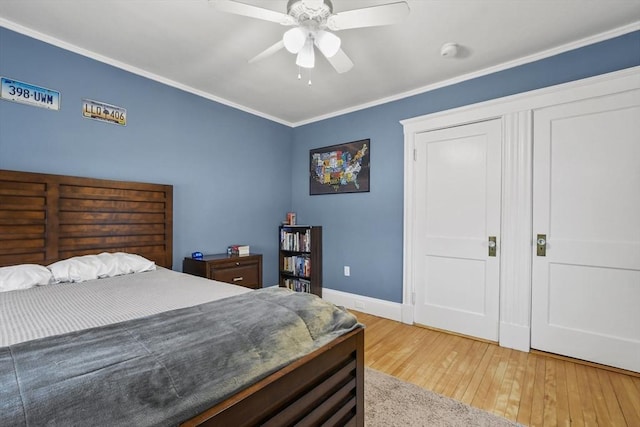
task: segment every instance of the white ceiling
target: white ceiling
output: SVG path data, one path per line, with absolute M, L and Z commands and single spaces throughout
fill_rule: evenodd
M 288 27 L 254 19 L 220 12 L 203 0 L 0 0 L 0 25 L 204 96 L 288 125 L 295 126 L 399 97 L 421 92 L 444 83 L 535 59 L 640 28 L 640 0 L 408 0 L 412 12 L 402 24 L 339 31 L 343 49 L 355 63 L 354 68 L 345 74 L 337 74 L 324 58 L 318 57 L 315 68 L 298 80 L 294 56 L 283 49 L 269 58 L 250 65 L 247 61 L 279 40 Z M 398 0 L 333 0 L 334 13 Z M 286 0 L 241 0 L 247 3 L 286 13 Z M 440 57 L 440 46 L 447 42 L 457 42 L 462 48 L 458 58 Z

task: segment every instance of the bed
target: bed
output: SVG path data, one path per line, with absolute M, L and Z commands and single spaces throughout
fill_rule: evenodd
M 24 264 L 48 266 L 105 253 L 136 254 L 153 263 L 156 269 L 78 282 L 62 283 L 3 293 L 0 303 L 13 308 L 29 305 L 32 319 L 41 317 L 39 326 L 24 332 L 20 327 L 27 321 L 1 319 L 11 332 L 0 332 L 0 376 L 5 375 L 0 393 L 3 406 L 0 424 L 23 420 L 23 424 L 60 424 L 62 408 L 67 408 L 73 423 L 106 421 L 105 417 L 122 413 L 121 421 L 108 424 L 241 426 L 248 425 L 364 425 L 363 329 L 347 312 L 310 295 L 297 294 L 278 288 L 253 291 L 172 271 L 172 186 L 0 170 L 0 267 Z M 132 305 L 125 314 L 102 313 L 103 305 Z M 155 389 L 130 407 L 124 405 L 137 385 L 136 394 Z M 157 363 L 151 373 L 141 374 L 145 357 Z M 78 310 L 67 308 L 78 304 L 73 298 L 90 299 L 89 306 Z M 253 347 L 249 351 L 234 345 L 245 336 Z M 61 313 L 74 314 L 74 319 L 55 320 Z M 298 338 L 304 329 L 313 339 Z M 213 357 L 214 348 L 229 351 Z M 288 332 L 288 317 L 297 332 Z M 141 297 L 142 304 L 126 304 Z M 323 318 L 333 319 L 331 323 L 317 323 Z M 132 385 L 126 385 L 128 376 L 134 379 Z M 144 357 L 135 352 L 146 348 Z M 177 297 L 169 292 L 177 286 Z M 267 365 L 258 370 L 258 361 Z M 203 372 L 193 370 L 200 364 Z M 155 295 L 166 296 L 156 301 Z

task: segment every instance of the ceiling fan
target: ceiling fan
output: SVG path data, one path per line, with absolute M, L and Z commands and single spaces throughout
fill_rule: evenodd
M 332 31 L 393 24 L 400 22 L 409 12 L 409 7 L 406 1 L 401 1 L 375 6 L 333 13 L 333 6 L 331 0 L 289 0 L 287 4 L 287 14 L 233 0 L 209 0 L 214 7 L 221 11 L 277 23 L 286 26 L 294 27 L 285 32 L 282 39 L 248 61 L 251 63 L 263 59 L 284 48 L 291 53 L 296 54 L 296 63 L 299 67 L 308 68 L 313 68 L 315 64 L 315 46 L 326 57 L 328 61 L 338 73 L 343 73 L 348 71 L 355 65 L 341 48 L 341 40 Z

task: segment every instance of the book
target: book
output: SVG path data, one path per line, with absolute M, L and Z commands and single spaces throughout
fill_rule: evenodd
M 230 255 L 249 255 L 250 253 L 250 246 L 248 245 L 230 245 L 228 248 L 227 253 Z
M 287 225 L 296 225 L 296 216 L 295 212 L 288 212 L 287 215 Z

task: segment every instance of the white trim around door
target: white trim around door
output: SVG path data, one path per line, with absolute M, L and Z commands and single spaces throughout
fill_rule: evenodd
M 503 124 L 502 158 L 501 245 L 499 342 L 501 346 L 524 351 L 530 351 L 531 305 L 531 267 L 533 250 L 532 229 L 532 115 L 534 110 L 554 105 L 626 91 L 632 88 L 640 88 L 640 67 L 634 67 L 625 70 L 450 110 L 401 121 L 404 128 L 404 239 L 402 320 L 406 323 L 414 323 L 415 288 L 413 260 L 415 221 L 415 173 L 414 162 L 416 137 L 419 133 L 493 119 L 501 119 Z

